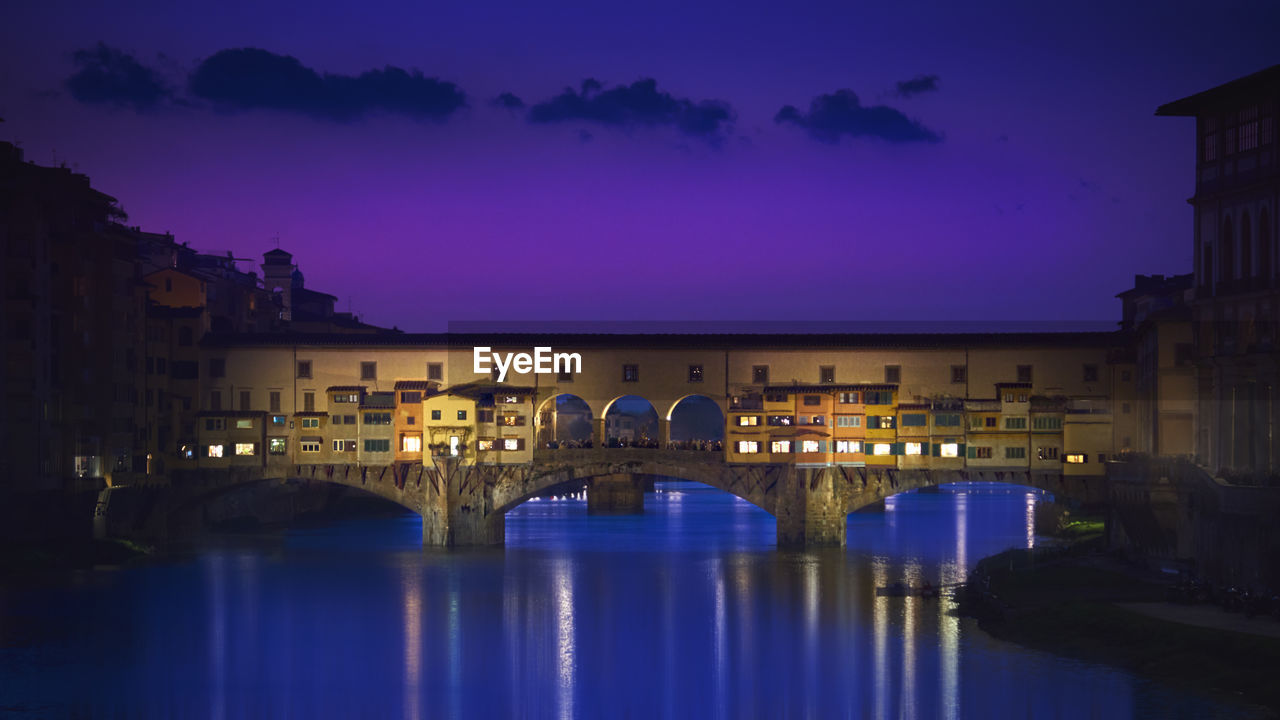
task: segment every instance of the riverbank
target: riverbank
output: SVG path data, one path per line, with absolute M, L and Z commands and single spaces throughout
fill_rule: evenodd
M 1280 666 L 1280 638 L 1177 622 L 1133 609 L 1164 601 L 1166 584 L 1103 552 L 1101 537 L 1083 533 L 1078 539 L 1057 548 L 1007 551 L 981 560 L 959 597 L 962 613 L 978 618 L 980 627 L 994 637 L 1081 660 L 1117 666 L 1164 683 L 1231 698 L 1266 709 L 1273 716 L 1280 717 L 1280 684 L 1276 684 L 1276 668 Z M 1259 624 L 1276 623 L 1272 618 L 1259 617 L 1252 620 Z
M 89 539 L 70 539 L 32 542 L 11 541 L 0 546 L 0 577 L 56 571 L 86 569 L 106 565 L 120 565 L 151 554 L 155 549 L 145 545 L 122 539 L 93 540 Z

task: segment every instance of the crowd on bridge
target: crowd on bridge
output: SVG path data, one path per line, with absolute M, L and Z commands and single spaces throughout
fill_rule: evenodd
M 723 443 L 719 440 L 695 440 L 673 441 L 666 443 L 665 448 L 669 450 L 701 451 L 708 452 L 723 452 Z M 651 449 L 658 449 L 664 446 L 657 440 L 652 438 L 644 437 L 638 439 L 610 437 L 602 447 L 608 448 Z M 589 449 L 594 447 L 593 439 L 584 439 L 552 440 L 545 442 L 546 449 Z

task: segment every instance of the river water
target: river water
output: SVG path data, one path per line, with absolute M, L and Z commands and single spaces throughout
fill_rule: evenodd
M 949 600 L 875 596 L 875 588 L 899 581 L 959 582 L 978 559 L 1006 548 L 1034 546 L 1035 491 L 1003 485 L 947 486 L 941 492 L 890 497 L 883 511 L 850 515 L 847 550 L 805 554 L 775 551 L 773 518 L 734 496 L 694 483 L 659 483 L 640 517 L 588 517 L 583 498 L 533 500 L 507 515 L 506 549 L 447 552 L 420 548 L 421 522 L 413 515 L 353 520 L 272 534 L 221 536 L 182 556 L 157 558 L 121 569 L 83 572 L 0 588 L 0 715 L 21 717 L 348 718 L 655 718 L 992 718 L 1236 718 L 1237 710 L 1103 666 L 1088 665 L 993 640 L 970 620 L 953 617 Z

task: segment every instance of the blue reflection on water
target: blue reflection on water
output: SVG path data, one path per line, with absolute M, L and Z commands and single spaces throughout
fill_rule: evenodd
M 530 501 L 508 515 L 506 550 L 423 551 L 418 517 L 367 519 L 274 535 L 222 537 L 191 556 L 0 590 L 0 709 L 19 716 L 240 717 L 760 717 L 1236 717 L 1236 710 L 1138 680 L 1120 671 L 1069 661 L 989 639 L 972 622 L 951 616 L 947 601 L 875 596 L 874 588 L 898 581 L 957 583 L 977 559 L 1003 549 L 1033 544 L 1036 492 L 1014 486 L 974 485 L 890 498 L 883 510 L 850 516 L 847 551 L 777 553 L 771 516 L 720 491 L 689 483 L 659 483 L 640 517 L 588 517 L 582 498 Z

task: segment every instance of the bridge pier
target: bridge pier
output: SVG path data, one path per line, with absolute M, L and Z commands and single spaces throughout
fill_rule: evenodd
M 779 476 L 775 510 L 777 546 L 784 549 L 804 549 L 824 547 L 844 547 L 846 542 L 847 512 L 847 499 L 842 491 L 843 487 L 831 468 L 793 468 Z
M 644 514 L 644 493 L 647 486 L 652 488 L 652 481 L 649 476 L 625 473 L 593 477 L 588 481 L 587 492 L 588 515 L 625 515 Z
M 485 546 L 505 544 L 505 524 L 504 513 L 495 511 L 486 493 L 486 470 L 470 467 L 461 467 L 456 459 L 436 459 L 431 468 L 426 469 L 429 480 L 422 483 L 423 545 L 441 547 Z

